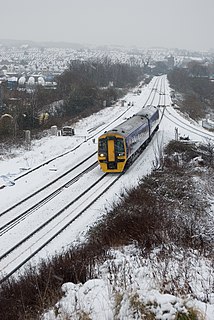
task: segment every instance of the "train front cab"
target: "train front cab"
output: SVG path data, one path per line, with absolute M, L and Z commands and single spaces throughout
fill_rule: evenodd
M 107 172 L 111 173 L 116 172 L 122 172 L 124 169 L 126 162 L 126 146 L 124 137 L 120 136 L 121 135 L 103 134 L 98 140 L 98 161 L 103 172 Z

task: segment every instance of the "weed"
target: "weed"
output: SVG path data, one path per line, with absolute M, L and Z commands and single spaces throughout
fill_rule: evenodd
M 81 312 L 78 312 L 79 320 L 92 320 L 92 319 L 89 315 L 89 314 L 83 311 L 79 311 Z
M 179 312 L 176 314 L 175 320 L 204 320 L 204 316 L 202 316 L 202 314 L 197 310 L 191 308 L 189 309 L 188 309 L 187 313 Z
M 147 306 L 140 301 L 139 296 L 136 292 L 135 294 L 130 297 L 130 305 L 133 310 L 133 313 L 136 314 L 138 313 L 141 317 L 141 319 L 151 320 L 155 320 L 155 314 L 151 311 L 149 310 L 148 306 Z
M 114 294 L 115 306 L 115 317 L 114 315 L 115 319 L 116 319 L 120 311 L 121 305 L 121 303 L 123 299 L 123 294 L 119 292 L 117 292 Z

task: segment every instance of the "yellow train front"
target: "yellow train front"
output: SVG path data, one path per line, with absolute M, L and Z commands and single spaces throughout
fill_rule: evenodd
M 120 135 L 113 132 L 107 132 L 106 134 L 104 133 L 103 135 L 99 137 L 98 142 L 98 160 L 100 164 L 100 166 L 103 172 L 120 172 L 124 171 L 124 169 L 126 162 L 127 158 L 126 153 L 126 146 L 124 137 Z
M 98 138 L 98 161 L 103 172 L 112 173 L 116 173 L 123 172 L 134 160 L 135 156 L 139 154 L 144 149 L 151 139 L 153 135 L 158 128 L 159 124 L 159 111 L 156 107 L 150 106 L 145 107 L 139 112 L 132 117 L 128 119 L 111 130 L 106 132 Z

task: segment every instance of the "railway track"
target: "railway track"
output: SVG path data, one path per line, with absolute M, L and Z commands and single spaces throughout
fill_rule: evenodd
M 35 223 L 35 217 L 30 221 L 28 216 L 27 222 L 22 221 L 22 224 L 13 225 L 13 232 L 8 235 L 6 234 L 1 235 L 1 244 L 2 246 L 0 258 L 0 268 L 2 276 L 0 283 L 4 282 L 6 280 L 49 243 L 69 226 L 81 215 L 102 195 L 122 176 L 122 174 L 118 175 L 96 174 L 93 170 L 87 173 L 88 179 L 92 183 L 87 185 L 81 183 L 81 179 L 77 181 L 76 191 L 71 195 L 71 191 L 70 187 L 66 188 L 66 192 L 59 198 L 54 198 L 51 206 L 49 202 L 36 210 L 37 217 L 43 217 Z M 96 177 L 94 183 L 92 177 Z
M 59 175 L 38 189 L 31 192 L 27 196 L 16 202 L 11 206 L 4 209 L 0 214 L 0 238 L 1 242 L 0 255 L 0 264 L 1 276 L 0 283 L 4 282 L 34 256 L 46 246 L 69 226 L 81 215 L 123 175 L 117 175 L 103 174 L 96 168 L 98 167 L 96 152 L 93 152 L 73 167 Z M 155 104 L 158 99 L 158 105 L 165 104 L 165 98 L 163 92 L 165 89 L 164 79 L 157 78 L 152 87 L 148 96 L 145 100 L 144 105 L 151 104 Z M 88 139 L 96 136 L 105 129 L 96 128 Z M 57 158 L 70 154 L 74 149 L 73 149 L 47 162 L 53 161 Z M 117 118 L 118 122 L 126 113 L 128 108 Z M 34 171 L 44 166 L 44 164 L 34 169 Z M 106 126 L 106 128 L 110 126 L 116 119 Z M 79 145 L 74 148 L 76 150 L 81 146 Z M 17 180 L 22 179 L 19 176 Z M 26 176 L 26 172 L 22 177 Z
M 199 128 L 201 127 L 196 128 L 196 127 L 189 124 L 189 122 L 186 122 L 178 117 L 172 113 L 172 109 L 170 112 L 167 108 L 165 115 L 165 117 L 175 124 L 177 126 L 183 129 L 189 131 L 187 132 L 192 133 L 206 140 L 208 139 L 214 141 L 214 134 L 210 132 L 210 134 L 207 130 L 203 130 Z
M 92 139 L 101 133 L 106 130 L 116 122 L 124 117 L 129 111 L 132 107 L 133 106 L 130 106 L 127 108 L 109 123 L 107 124 L 106 124 L 102 122 L 99 126 L 95 127 L 92 128 L 88 130 L 88 136 L 85 140 L 78 144 L 76 146 L 69 150 L 38 165 L 33 168 L 26 171 L 15 178 L 14 181 L 18 181 L 18 180 L 23 178 L 30 174 L 51 163 L 58 159 L 59 159 L 74 152 L 90 139 Z M 159 84 L 161 80 L 158 76 L 152 85 L 151 91 L 143 105 L 152 104 L 153 104 L 155 97 L 157 94 L 159 90 L 158 91 Z
M 96 159 L 96 153 L 93 153 L 91 156 L 84 160 L 75 167 L 64 173 L 59 177 L 28 196 L 4 211 L 0 215 L 0 237 L 21 222 L 40 208 L 45 205 L 49 202 L 55 197 L 56 197 L 67 188 L 73 184 L 85 174 L 94 168 L 98 166 Z

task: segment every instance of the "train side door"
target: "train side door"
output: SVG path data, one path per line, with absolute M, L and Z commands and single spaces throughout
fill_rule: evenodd
M 110 162 L 114 162 L 115 160 L 115 146 L 114 139 L 108 139 L 108 161 Z

